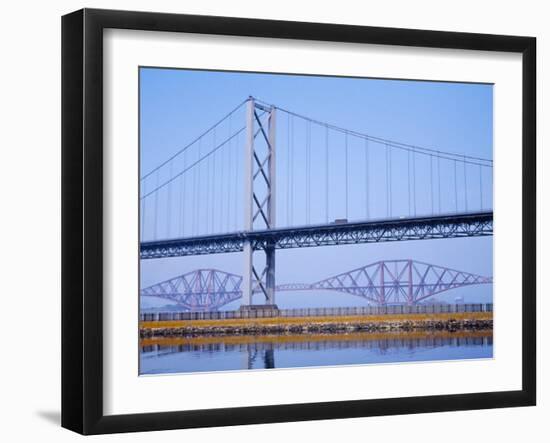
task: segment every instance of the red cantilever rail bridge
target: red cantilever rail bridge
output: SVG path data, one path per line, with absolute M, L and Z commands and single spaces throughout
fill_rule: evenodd
M 438 294 L 457 288 L 483 284 L 492 284 L 492 278 L 409 259 L 383 260 L 312 283 L 297 283 L 281 284 L 276 287 L 276 291 L 331 291 L 355 295 L 377 305 L 398 304 L 414 305 Z M 198 269 L 145 288 L 141 291 L 141 295 L 161 298 L 171 300 L 187 310 L 216 310 L 225 305 L 242 297 L 242 276 L 215 269 Z

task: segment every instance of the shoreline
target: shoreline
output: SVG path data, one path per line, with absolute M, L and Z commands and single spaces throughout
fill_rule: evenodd
M 463 338 L 487 338 L 492 337 L 492 328 L 482 330 L 470 330 L 450 331 L 444 330 L 424 331 L 420 330 L 414 331 L 401 331 L 367 332 L 362 331 L 338 333 L 287 334 L 267 334 L 256 336 L 244 334 L 238 335 L 213 335 L 150 337 L 140 339 L 140 346 L 195 346 L 215 344 L 239 345 L 265 343 L 270 344 L 285 344 L 300 343 L 305 340 L 309 342 L 342 342 L 388 340 L 409 340 Z
M 316 317 L 280 317 L 245 319 L 202 320 L 156 321 L 140 321 L 140 338 L 167 337 L 223 336 L 240 335 L 260 336 L 276 334 L 332 334 L 358 332 L 372 333 L 394 331 L 410 332 L 417 331 L 448 331 L 446 332 L 492 330 L 493 326 L 493 317 L 491 312 L 473 312 L 469 313 L 409 314 L 354 316 Z

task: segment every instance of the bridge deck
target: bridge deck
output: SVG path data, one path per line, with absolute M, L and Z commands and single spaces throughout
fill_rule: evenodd
M 281 249 L 396 241 L 466 237 L 489 236 L 493 234 L 493 211 L 466 213 L 419 217 L 386 219 L 358 222 L 316 225 L 247 232 L 237 232 L 215 235 L 143 242 L 140 245 L 140 259 L 146 259 L 237 252 L 242 251 L 245 240 L 250 241 L 255 251 L 269 246 Z

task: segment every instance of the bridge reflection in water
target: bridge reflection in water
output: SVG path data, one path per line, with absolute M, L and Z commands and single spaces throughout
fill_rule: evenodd
M 210 336 L 142 339 L 140 349 L 141 373 L 182 372 L 206 372 L 224 370 L 251 369 L 263 369 L 348 364 L 388 363 L 393 362 L 460 359 L 469 358 L 492 358 L 493 336 L 491 330 L 484 331 L 381 333 L 316 334 L 249 336 Z M 282 361 L 276 360 L 280 356 Z

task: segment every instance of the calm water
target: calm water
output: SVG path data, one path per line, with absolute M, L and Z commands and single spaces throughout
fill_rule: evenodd
M 324 335 L 247 336 L 144 339 L 140 347 L 140 374 L 152 374 L 281 368 L 342 365 L 465 359 L 493 358 L 493 340 L 491 331 L 476 331 L 478 332 L 434 333 L 360 333 Z

